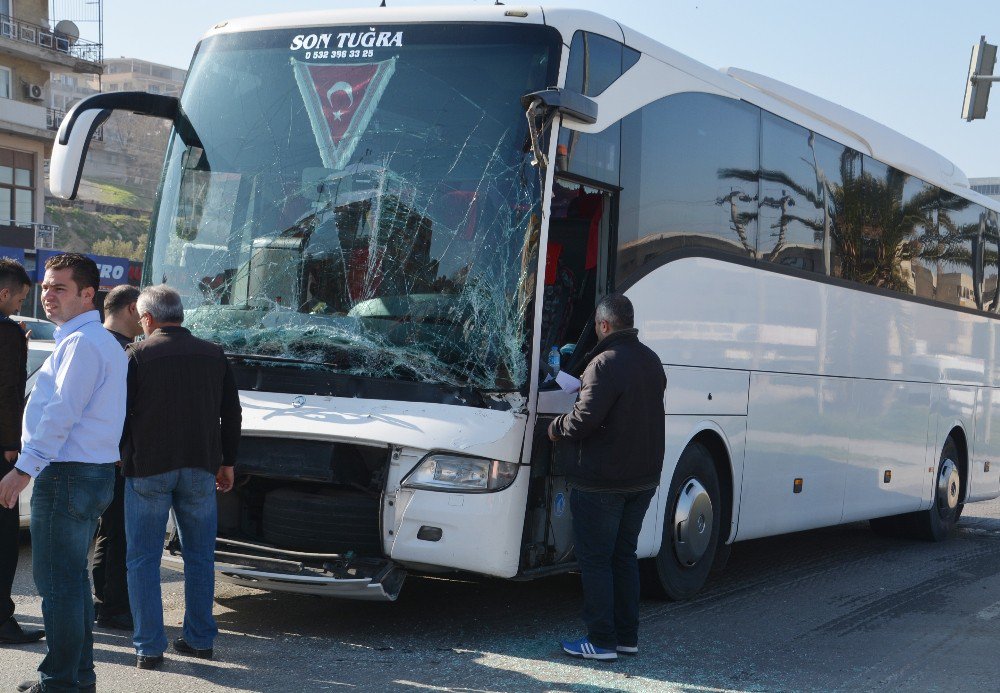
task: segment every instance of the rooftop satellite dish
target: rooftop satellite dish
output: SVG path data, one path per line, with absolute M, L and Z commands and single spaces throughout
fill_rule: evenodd
M 75 45 L 80 36 L 80 30 L 74 22 L 65 19 L 59 21 L 55 27 L 54 32 L 59 35 L 65 37 L 70 45 Z

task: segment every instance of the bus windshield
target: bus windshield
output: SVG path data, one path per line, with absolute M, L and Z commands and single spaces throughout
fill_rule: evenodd
M 196 335 L 219 343 L 229 352 L 361 376 L 394 378 L 485 390 L 518 390 L 527 379 L 526 313 L 531 309 L 540 222 L 539 176 L 526 151 L 527 124 L 519 97 L 554 83 L 559 53 L 558 33 L 547 27 L 452 24 L 274 30 L 215 36 L 202 42 L 191 67 L 166 160 L 145 281 L 174 285 L 185 299 L 186 324 Z

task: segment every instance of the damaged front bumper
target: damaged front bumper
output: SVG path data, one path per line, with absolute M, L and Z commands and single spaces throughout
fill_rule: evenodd
M 347 554 L 320 554 L 292 551 L 259 544 L 218 538 L 215 553 L 215 568 L 220 580 L 254 588 L 369 601 L 395 601 L 406 577 L 406 571 L 390 560 L 382 558 L 362 558 Z M 175 570 L 183 570 L 183 561 L 180 548 L 174 541 L 169 543 L 163 554 L 164 565 Z

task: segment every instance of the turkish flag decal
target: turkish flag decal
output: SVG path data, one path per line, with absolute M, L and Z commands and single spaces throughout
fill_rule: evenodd
M 354 64 L 318 64 L 292 60 L 296 81 L 303 98 L 325 167 L 336 170 L 343 169 L 348 163 L 394 71 L 396 57 L 383 62 Z

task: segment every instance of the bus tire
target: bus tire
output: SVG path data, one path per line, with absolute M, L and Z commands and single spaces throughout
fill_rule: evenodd
M 911 514 L 911 525 L 914 537 L 935 542 L 944 540 L 953 532 L 964 508 L 962 501 L 965 481 L 962 477 L 962 469 L 958 447 L 950 435 L 944 445 L 940 456 L 935 477 L 933 502 L 929 510 Z
M 720 489 L 713 457 L 707 448 L 699 443 L 691 443 L 681 454 L 671 481 L 665 511 L 661 547 L 657 556 L 642 562 L 641 573 L 646 594 L 653 597 L 684 601 L 698 593 L 708 578 L 714 564 L 719 544 Z

